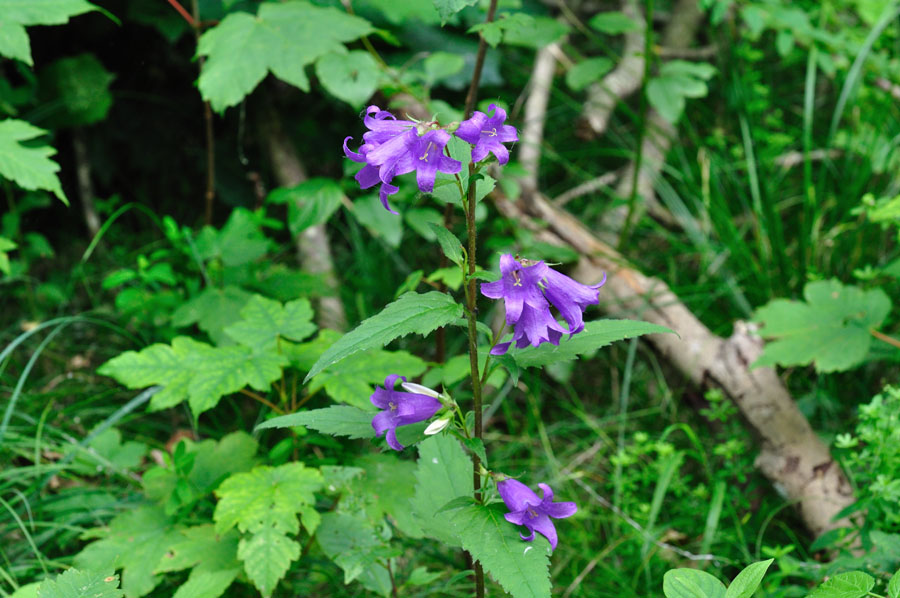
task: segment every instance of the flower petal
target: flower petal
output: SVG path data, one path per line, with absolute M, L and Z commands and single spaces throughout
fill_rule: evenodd
M 457 137 L 471 144 L 476 144 L 479 140 L 486 121 L 488 117 L 483 112 L 475 111 L 470 119 L 461 122 L 455 133 Z
M 360 153 L 354 152 L 348 148 L 347 141 L 353 138 L 348 136 L 344 139 L 343 146 L 345 156 L 356 162 L 360 163 L 364 163 L 366 161 L 364 156 Z
M 380 182 L 379 173 L 378 169 L 372 165 L 366 164 L 355 176 L 356 181 L 359 183 L 361 189 L 366 189 L 371 187 Z
M 508 163 L 509 159 L 509 152 L 507 148 L 500 143 L 495 143 L 491 145 L 490 150 L 496 157 L 500 165 L 504 165 Z
M 398 406 L 398 419 L 399 425 L 406 425 L 426 420 L 432 417 L 442 406 L 441 402 L 434 398 L 425 395 L 401 392 L 394 392 L 394 399 Z
M 545 514 L 539 514 L 538 517 L 532 519 L 526 523 L 526 527 L 543 535 L 550 543 L 552 549 L 555 550 L 558 543 L 557 533 L 554 525 L 549 516 Z
M 376 437 L 380 437 L 388 430 L 396 427 L 393 414 L 390 410 L 382 411 L 375 415 L 372 421 L 372 426 L 376 433 Z
M 402 451 L 405 447 L 398 442 L 396 435 L 396 428 L 391 428 L 387 433 L 386 437 L 387 443 L 392 449 L 398 451 Z
M 397 379 L 402 379 L 403 383 L 407 381 L 405 377 L 398 374 L 392 374 L 387 376 L 384 383 L 385 387 L 388 391 L 393 391 L 395 387 Z
M 533 491 L 529 487 L 515 479 L 510 478 L 497 482 L 497 488 L 500 495 L 508 509 L 512 512 L 525 511 L 527 508 L 539 505 L 541 501 Z
M 505 514 L 504 516 L 507 521 L 516 525 L 523 525 L 527 515 L 527 511 L 519 511 L 517 512 L 510 512 Z
M 573 515 L 577 512 L 577 506 L 575 502 L 560 502 L 556 503 L 551 503 L 541 506 L 541 510 L 549 516 L 553 518 L 560 519 L 569 517 Z
M 389 196 L 398 192 L 399 188 L 387 182 L 383 182 L 380 188 L 379 195 L 380 200 L 386 210 L 395 215 L 399 215 L 399 213 L 391 208 L 388 201 Z
M 512 342 L 507 342 L 503 343 L 499 343 L 491 349 L 490 354 L 495 356 L 504 355 L 507 351 Z
M 546 503 L 551 503 L 553 500 L 554 494 L 550 486 L 544 483 L 539 483 L 538 486 L 542 492 L 542 505 Z
M 375 392 L 370 397 L 370 402 L 375 406 L 381 409 L 390 409 L 391 393 L 392 392 L 376 386 Z

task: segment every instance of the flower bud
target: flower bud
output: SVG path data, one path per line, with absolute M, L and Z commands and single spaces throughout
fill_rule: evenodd
M 443 395 L 427 387 L 415 383 L 403 382 L 400 386 L 408 392 L 412 393 L 425 395 L 434 398 L 441 399 Z
M 434 435 L 442 431 L 450 422 L 450 418 L 446 418 L 440 419 L 434 421 L 425 429 L 424 434 L 427 435 Z

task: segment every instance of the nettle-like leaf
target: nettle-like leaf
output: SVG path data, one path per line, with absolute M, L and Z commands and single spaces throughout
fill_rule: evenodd
M 238 343 L 258 351 L 275 350 L 279 337 L 299 342 L 316 331 L 316 326 L 312 321 L 314 314 L 308 299 L 299 299 L 284 304 L 255 294 L 242 309 L 240 313 L 242 320 L 224 329 L 225 334 Z
M 325 513 L 316 535 L 317 541 L 325 555 L 341 567 L 344 572 L 345 585 L 357 580 L 366 588 L 386 597 L 391 595 L 391 587 L 390 574 L 382 562 L 391 556 L 391 552 L 385 543 L 380 539 L 371 523 L 357 514 L 341 513 Z
M 442 25 L 446 24 L 447 20 L 451 18 L 455 14 L 468 6 L 472 6 L 478 2 L 478 0 L 433 0 L 434 6 L 440 17 Z
M 150 593 L 162 580 L 155 572 L 157 566 L 170 547 L 179 540 L 178 530 L 171 519 L 158 506 L 142 506 L 117 515 L 106 528 L 101 528 L 88 533 L 102 538 L 85 547 L 74 559 L 75 567 L 86 570 L 104 570 L 109 567 L 122 570 L 122 589 L 127 598 L 138 598 Z
M 288 227 L 291 232 L 295 236 L 307 228 L 326 222 L 340 206 L 345 196 L 341 188 L 334 180 L 320 177 L 307 180 L 293 187 L 286 187 L 273 190 L 266 198 L 266 203 L 279 204 L 288 204 Z
M 356 439 L 371 439 L 375 434 L 371 424 L 374 415 L 374 411 L 366 411 L 352 406 L 332 406 L 327 408 L 307 411 L 285 415 L 273 418 L 258 425 L 256 429 L 276 428 L 302 426 L 327 434 L 335 436 L 345 436 Z
M 508 522 L 503 515 L 508 511 L 503 504 L 489 505 L 472 504 L 449 512 L 453 528 L 460 538 L 463 548 L 481 563 L 487 573 L 515 598 L 549 598 L 551 594 L 551 585 L 549 577 L 549 559 L 551 552 L 550 544 L 543 536 L 537 535 L 533 541 L 527 543 L 521 539 L 516 526 Z
M 753 319 L 764 324 L 760 332 L 763 337 L 775 339 L 767 344 L 761 357 L 755 362 L 755 366 L 783 365 L 787 366 L 815 364 L 817 372 L 845 371 L 863 362 L 868 352 L 872 338 L 869 330 L 879 328 L 891 310 L 891 301 L 880 288 L 867 291 L 851 286 L 844 286 L 836 279 L 808 283 L 804 289 L 805 302 L 777 299 L 758 309 Z
M 43 190 L 51 192 L 68 206 L 68 201 L 62 190 L 60 181 L 56 173 L 60 170 L 59 165 L 49 158 L 57 153 L 52 146 L 45 144 L 39 145 L 23 144 L 44 135 L 46 131 L 21 120 L 13 119 L 0 120 L 0 178 L 8 179 L 26 190 Z M 4 6 L 0 4 L 0 12 Z
M 663 592 L 667 598 L 725 598 L 726 588 L 722 582 L 710 574 L 700 570 L 683 568 L 667 571 L 663 579 Z
M 25 27 L 35 25 L 59 25 L 66 24 L 70 17 L 97 10 L 96 6 L 84 0 L 0 0 L 0 15 L 2 15 L 2 26 L 0 26 L 0 55 L 25 62 L 29 67 L 33 65 L 29 40 Z
M 862 572 L 857 571 L 842 573 L 833 576 L 816 588 L 809 594 L 809 598 L 862 598 L 869 595 L 875 584 L 875 579 L 871 576 Z
M 328 367 L 333 365 L 355 353 L 369 349 L 382 347 L 392 340 L 413 333 L 425 335 L 437 328 L 450 324 L 462 316 L 462 306 L 446 293 L 430 292 L 425 294 L 407 293 L 386 307 L 379 313 L 367 319 L 327 349 L 311 368 L 304 381 L 308 381 Z
M 425 534 L 450 546 L 461 546 L 459 535 L 451 520 L 451 513 L 441 510 L 448 502 L 461 497 L 471 497 L 474 491 L 471 461 L 455 438 L 441 434 L 430 437 L 418 445 L 419 457 L 415 474 L 416 482 L 416 492 L 410 503 L 413 511 L 418 517 L 418 521 Z
M 228 220 L 220 231 L 210 226 L 205 226 L 198 235 L 195 243 L 200 259 L 205 260 L 219 259 L 226 267 L 240 266 L 254 262 L 263 256 L 268 252 L 271 242 L 262 232 L 253 212 L 243 208 L 236 208 L 232 212 Z
M 687 98 L 699 98 L 707 95 L 708 91 L 706 82 L 713 77 L 716 71 L 714 67 L 707 63 L 697 63 L 679 60 L 673 60 L 662 65 L 658 76 L 651 79 L 647 86 L 647 98 L 650 103 L 668 122 L 675 123 L 684 111 Z
M 888 585 L 888 598 L 900 598 L 900 570 L 898 570 L 892 577 Z
M 178 307 L 172 314 L 172 324 L 177 327 L 185 327 L 195 324 L 211 338 L 218 345 L 231 343 L 231 339 L 225 334 L 224 329 L 240 319 L 240 312 L 253 295 L 236 286 L 227 285 L 222 288 L 208 287 L 195 296 Z
M 558 347 L 549 343 L 544 343 L 537 347 L 527 347 L 520 350 L 512 349 L 510 353 L 520 368 L 539 367 L 565 360 L 571 360 L 581 356 L 590 356 L 597 350 L 614 342 L 647 334 L 666 333 L 673 333 L 673 331 L 663 326 L 642 321 L 622 320 L 598 320 L 585 323 L 585 329 L 570 338 L 563 337 Z
M 310 381 L 309 392 L 313 392 L 323 386 L 328 395 L 336 401 L 364 409 L 371 409 L 370 397 L 374 390 L 372 384 L 382 384 L 387 376 L 401 371 L 408 378 L 418 376 L 426 370 L 426 363 L 421 359 L 404 351 L 393 352 L 377 349 L 354 354 L 327 368 Z
M 347 53 L 333 53 L 327 54 L 318 60 L 315 67 L 316 74 L 323 87 L 331 94 L 355 108 L 362 108 L 377 89 L 379 66 L 368 52 L 360 50 L 355 50 Z
M 768 560 L 757 562 L 750 565 L 743 569 L 734 579 L 727 589 L 725 594 L 725 598 L 752 598 L 760 584 L 766 572 L 775 559 L 768 559 Z
M 199 88 L 204 99 L 210 101 L 214 110 L 220 112 L 240 102 L 270 72 L 280 79 L 305 91 L 309 91 L 309 82 L 304 68 L 321 57 L 331 53 L 347 53 L 344 44 L 374 31 L 367 20 L 330 8 L 319 7 L 305 1 L 290 1 L 282 3 L 264 3 L 256 16 L 240 11 L 228 15 L 215 27 L 203 34 L 198 45 L 198 54 L 208 58 L 198 81 Z
M 179 539 L 169 549 L 156 568 L 156 573 L 178 571 L 190 568 L 191 572 L 186 582 L 179 587 L 172 598 L 216 598 L 222 596 L 240 572 L 241 566 L 237 558 L 239 534 L 234 530 L 222 535 L 216 533 L 214 525 L 208 524 L 180 530 Z
M 119 589 L 118 576 L 96 570 L 82 571 L 75 569 L 69 569 L 54 579 L 45 580 L 36 589 L 36 598 L 120 598 L 125 594 Z
M 274 528 L 263 528 L 250 536 L 241 539 L 238 550 L 238 558 L 243 561 L 245 570 L 249 578 L 264 596 L 270 596 L 278 582 L 283 578 L 289 568 L 291 563 L 299 558 L 301 549 L 299 544 Z
M 370 454 L 354 462 L 354 466 L 361 469 L 360 475 L 354 476 L 347 484 L 346 490 L 341 499 L 341 505 L 348 511 L 362 511 L 371 523 L 375 526 L 381 525 L 385 516 L 389 517 L 396 526 L 406 537 L 421 538 L 423 534 L 418 518 L 409 507 L 415 492 L 415 480 L 416 463 L 399 459 L 394 451 L 381 454 Z

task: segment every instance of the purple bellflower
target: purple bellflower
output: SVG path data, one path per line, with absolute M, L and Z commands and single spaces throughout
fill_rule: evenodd
M 383 410 L 372 419 L 372 426 L 378 437 L 386 433 L 387 444 L 396 451 L 401 451 L 404 447 L 398 441 L 396 435 L 396 427 L 416 423 L 430 419 L 442 407 L 442 403 L 437 399 L 423 394 L 400 392 L 393 389 L 398 378 L 406 382 L 406 378 L 393 373 L 385 379 L 385 388 L 376 387 L 375 391 L 370 397 L 370 401 L 377 407 Z
M 364 122 L 369 130 L 363 136 L 364 143 L 356 153 L 347 147 L 348 136 L 344 141 L 344 154 L 352 160 L 366 165 L 355 177 L 363 190 L 381 182 L 379 197 L 384 206 L 390 213 L 398 214 L 389 207 L 388 197 L 400 189 L 391 183 L 394 177 L 416 171 L 418 188 L 425 193 L 433 191 L 437 171 L 452 174 L 460 172 L 462 163 L 443 154 L 451 135 L 433 123 L 419 123 L 409 120 L 398 120 L 390 112 L 382 110 L 376 106 L 368 106 Z
M 493 111 L 493 116 L 489 116 L 483 112 L 475 111 L 472 117 L 465 121 L 461 122 L 456 132 L 457 137 L 473 145 L 472 162 L 479 162 L 486 158 L 489 152 L 495 155 L 500 165 L 505 165 L 509 159 L 509 151 L 502 143 L 518 141 L 517 131 L 514 126 L 504 124 L 507 116 L 506 111 L 492 103 L 489 107 L 489 112 Z
M 511 477 L 497 483 L 497 487 L 500 495 L 510 512 L 505 515 L 506 520 L 513 524 L 525 526 L 531 533 L 526 537 L 520 533 L 520 537 L 526 541 L 533 541 L 535 532 L 542 534 L 549 542 L 553 551 L 557 547 L 558 541 L 556 529 L 550 518 L 567 518 L 577 512 L 577 505 L 573 502 L 553 502 L 553 490 L 547 485 L 542 483 L 538 485 L 542 492 L 544 498 L 540 498 L 527 486 Z
M 541 261 L 526 266 L 509 254 L 503 254 L 500 261 L 501 278 L 497 281 L 480 285 L 482 294 L 493 299 L 504 299 L 507 324 L 515 327 L 512 341 L 498 344 L 490 351 L 494 355 L 504 355 L 513 341 L 519 349 L 529 345 L 537 346 L 546 341 L 557 346 L 563 334 L 576 334 L 584 329 L 583 312 L 588 305 L 599 303 L 599 289 L 606 280 L 592 286 L 584 285 L 554 270 Z M 550 311 L 551 305 L 559 311 L 568 325 L 568 330 L 562 327 Z

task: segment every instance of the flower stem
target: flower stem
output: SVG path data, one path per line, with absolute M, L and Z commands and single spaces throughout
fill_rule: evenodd
M 881 332 L 871 327 L 869 331 L 872 336 L 897 348 L 900 348 L 900 341 Z

